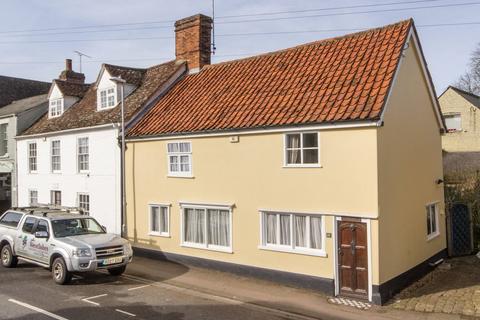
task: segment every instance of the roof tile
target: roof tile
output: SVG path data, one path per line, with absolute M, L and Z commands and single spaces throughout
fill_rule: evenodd
M 326 122 L 368 120 L 375 120 L 379 118 L 412 23 L 412 19 L 391 25 L 345 36 L 311 43 L 280 51 L 244 59 L 221 63 L 204 67 L 199 73 L 186 76 L 137 122 L 128 132 L 128 136 L 144 136 L 273 126 L 311 124 Z

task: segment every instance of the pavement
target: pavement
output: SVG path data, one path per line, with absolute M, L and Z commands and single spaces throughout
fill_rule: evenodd
M 398 310 L 412 310 L 420 312 L 434 313 L 453 314 L 480 318 L 480 259 L 475 256 L 466 256 L 447 260 L 443 267 L 438 268 L 420 280 L 398 294 L 391 302 L 391 307 Z
M 126 274 L 120 277 L 113 277 L 102 271 L 75 277 L 71 284 L 66 286 L 59 286 L 54 283 L 48 270 L 21 262 L 18 267 L 13 269 L 0 268 L 0 319 L 17 320 L 38 320 L 55 319 L 59 320 L 110 319 L 160 319 L 164 320 L 211 319 L 250 319 L 254 320 L 295 319 L 307 320 L 320 319 L 366 319 L 370 320 L 389 319 L 462 319 L 457 315 L 443 315 L 413 312 L 375 306 L 367 311 L 349 307 L 330 304 L 325 296 L 316 292 L 285 286 L 270 282 L 201 268 L 196 268 L 170 262 L 158 261 L 135 256 L 134 262 L 128 267 Z

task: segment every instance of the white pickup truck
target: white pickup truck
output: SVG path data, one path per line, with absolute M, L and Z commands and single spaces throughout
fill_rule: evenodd
M 128 241 L 114 234 L 106 233 L 105 229 L 95 219 L 81 214 L 81 211 L 48 207 L 31 207 L 8 210 L 0 218 L 0 258 L 2 266 L 9 268 L 15 267 L 19 259 L 31 263 L 50 269 L 54 280 L 58 284 L 66 284 L 72 279 L 72 273 L 94 271 L 98 269 L 107 269 L 111 275 L 121 275 L 125 270 L 128 263 L 132 261 L 133 253 L 132 248 Z

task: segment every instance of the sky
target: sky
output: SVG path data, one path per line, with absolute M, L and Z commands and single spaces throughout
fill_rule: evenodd
M 0 15 L 0 75 L 50 81 L 58 76 L 63 69 L 65 58 L 73 58 L 75 71 L 79 71 L 79 60 L 75 50 L 91 56 L 83 58 L 82 69 L 88 82 L 95 81 L 102 62 L 135 67 L 146 67 L 174 59 L 174 21 L 199 13 L 212 16 L 212 0 L 113 0 L 1 0 Z M 480 1 L 470 0 L 256 0 L 215 0 L 215 38 L 216 50 L 212 63 L 240 58 L 291 47 L 300 44 L 397 22 L 404 19 L 413 18 L 417 26 L 425 57 L 438 94 L 455 81 L 466 70 L 471 53 L 480 41 Z M 460 23 L 467 25 L 450 25 Z

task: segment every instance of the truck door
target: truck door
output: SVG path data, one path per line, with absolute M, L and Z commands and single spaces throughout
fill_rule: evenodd
M 39 219 L 34 229 L 33 233 L 33 237 L 29 245 L 29 249 L 31 256 L 31 258 L 37 261 L 47 264 L 49 263 L 49 246 L 50 248 L 49 239 L 51 238 L 47 221 L 43 219 Z M 35 232 L 45 232 L 48 234 L 48 238 L 39 238 L 35 237 Z
M 18 255 L 28 258 L 32 258 L 29 247 L 30 243 L 34 236 L 33 234 L 33 230 L 37 222 L 37 218 L 31 217 L 27 217 L 24 222 L 18 236 L 17 235 L 15 248 Z

